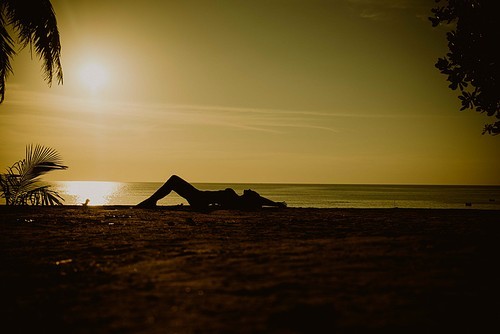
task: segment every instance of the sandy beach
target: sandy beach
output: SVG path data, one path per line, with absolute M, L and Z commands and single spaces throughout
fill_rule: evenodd
M 500 211 L 421 209 L 268 209 L 256 212 L 218 211 L 207 213 L 192 212 L 186 207 L 167 207 L 150 210 L 121 207 L 39 207 L 19 208 L 0 206 L 0 246 L 1 332 L 6 333 L 336 333 L 480 332 L 497 324 L 500 315 L 498 280 L 495 274 L 500 252 Z

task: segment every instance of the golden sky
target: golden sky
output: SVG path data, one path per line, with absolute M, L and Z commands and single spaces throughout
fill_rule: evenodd
M 42 78 L 39 61 L 25 49 L 14 60 L 14 73 L 7 81 L 6 101 L 0 106 L 0 162 L 5 168 L 23 157 L 26 144 L 37 143 L 52 147 L 60 152 L 69 170 L 47 175 L 49 180 L 163 181 L 174 173 L 194 182 L 359 183 L 440 184 L 500 184 L 500 137 L 481 136 L 481 129 L 489 118 L 472 111 L 458 112 L 460 106 L 457 93 L 450 90 L 444 76 L 433 67 L 436 60 L 447 52 L 445 30 L 433 28 L 427 19 L 434 0 L 369 0 L 161 1 L 53 0 L 61 36 L 65 85 L 48 87 Z

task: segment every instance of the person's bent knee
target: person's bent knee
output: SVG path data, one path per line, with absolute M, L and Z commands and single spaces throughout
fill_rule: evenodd
M 168 179 L 176 181 L 183 180 L 182 178 L 177 175 L 173 174 L 175 175 L 173 175 Z

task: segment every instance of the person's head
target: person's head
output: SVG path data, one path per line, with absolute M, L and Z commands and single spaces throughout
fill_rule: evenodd
M 257 197 L 261 196 L 258 193 L 250 189 L 246 189 L 248 190 L 244 190 L 243 194 L 245 195 L 243 196 L 247 196 L 251 197 L 252 196 Z
M 262 206 L 261 202 L 261 198 L 259 194 L 251 189 L 246 189 L 248 190 L 244 190 L 242 197 L 244 200 L 244 206 L 248 209 L 256 209 L 261 207 Z

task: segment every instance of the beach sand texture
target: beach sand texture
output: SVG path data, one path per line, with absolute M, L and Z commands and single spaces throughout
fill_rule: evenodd
M 3 333 L 329 333 L 354 333 L 379 332 L 389 333 L 470 331 L 478 333 L 493 325 L 497 328 L 500 312 L 497 269 L 500 246 L 500 211 L 400 209 L 266 209 L 258 212 L 220 211 L 197 213 L 185 208 L 162 208 L 147 210 L 124 207 L 75 207 L 17 208 L 0 206 L 0 261 L 1 323 Z

